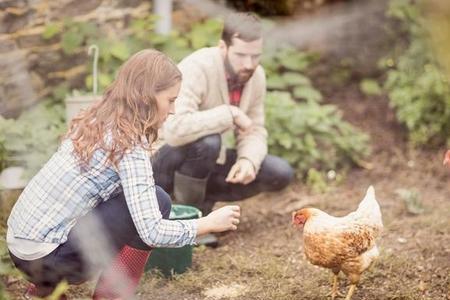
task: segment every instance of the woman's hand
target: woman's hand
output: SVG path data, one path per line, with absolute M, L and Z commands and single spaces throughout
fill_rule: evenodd
M 236 230 L 239 223 L 240 213 L 240 207 L 236 205 L 229 205 L 213 211 L 205 217 L 198 219 L 198 228 L 197 235 L 200 235 L 208 233 L 221 232 L 229 230 Z

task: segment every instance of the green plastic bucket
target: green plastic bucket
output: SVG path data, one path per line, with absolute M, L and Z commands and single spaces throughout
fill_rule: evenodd
M 187 245 L 180 248 L 157 248 L 153 249 L 145 269 L 147 271 L 154 268 L 159 269 L 167 278 L 173 274 L 180 274 L 186 271 L 192 264 L 192 245 Z M 194 207 L 185 205 L 173 204 L 169 218 L 171 220 L 184 220 L 195 219 L 201 217 L 201 211 Z

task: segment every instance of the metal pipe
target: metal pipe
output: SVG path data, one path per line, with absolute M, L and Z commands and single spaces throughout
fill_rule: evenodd
M 170 33 L 172 25 L 172 13 L 173 1 L 171 0 L 154 0 L 153 3 L 153 13 L 159 17 L 156 23 L 155 32 L 161 34 L 166 35 Z

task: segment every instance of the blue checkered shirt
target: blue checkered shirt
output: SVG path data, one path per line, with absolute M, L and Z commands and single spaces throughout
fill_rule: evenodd
M 107 154 L 102 150 L 95 151 L 93 157 L 87 170 L 81 170 L 73 153 L 73 146 L 71 140 L 67 139 L 60 146 L 58 150 L 45 165 L 32 179 L 26 187 L 16 203 L 8 220 L 8 226 L 14 233 L 15 237 L 41 242 L 62 244 L 66 241 L 69 232 L 79 218 L 101 203 L 123 191 L 126 199 L 128 208 L 140 238 L 148 245 L 156 247 L 177 247 L 194 243 L 197 230 L 197 224 L 195 220 L 188 220 L 178 221 L 162 219 L 155 191 L 155 185 L 148 151 L 138 146 L 127 152 L 118 164 L 117 168 L 108 163 Z

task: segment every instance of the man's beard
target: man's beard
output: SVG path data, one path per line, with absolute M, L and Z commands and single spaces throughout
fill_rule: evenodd
M 236 73 L 231 64 L 228 57 L 228 52 L 225 58 L 224 62 L 226 73 L 228 74 L 229 78 L 232 82 L 235 82 L 240 84 L 244 84 L 250 79 L 253 74 L 255 70 L 256 69 L 244 69 Z

